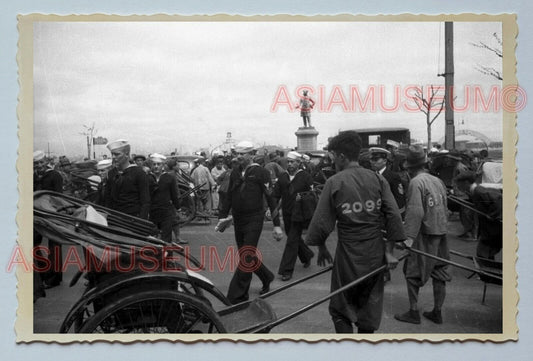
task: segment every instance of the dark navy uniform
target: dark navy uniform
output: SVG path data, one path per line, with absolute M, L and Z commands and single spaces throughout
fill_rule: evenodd
M 389 184 L 392 193 L 397 203 L 400 213 L 405 213 L 406 193 L 406 189 L 404 189 L 404 185 L 400 176 L 397 172 L 393 172 L 387 165 L 386 169 L 385 169 L 382 174 Z
M 253 163 L 246 168 L 243 175 L 239 168 L 235 167 L 230 176 L 227 199 L 219 213 L 219 218 L 226 218 L 231 208 L 233 217 L 236 241 L 239 251 L 245 251 L 242 255 L 245 259 L 239 259 L 239 264 L 230 283 L 227 298 L 234 304 L 248 300 L 248 294 L 253 272 L 258 276 L 265 286 L 275 279 L 273 273 L 262 263 L 260 258 L 255 254 L 263 226 L 265 210 L 263 201 L 265 197 L 271 211 L 275 210 L 275 203 L 268 191 L 268 186 L 270 182 L 270 173 L 262 167 Z M 279 226 L 279 221 L 274 221 L 274 225 Z
M 274 188 L 274 198 L 278 199 L 281 198 L 282 206 L 282 212 L 287 239 L 286 244 L 280 264 L 278 274 L 283 275 L 292 275 L 297 257 L 299 257 L 300 261 L 304 264 L 308 263 L 314 255 L 313 251 L 306 245 L 301 236 L 303 229 L 307 227 L 309 220 L 305 221 L 301 220 L 293 219 L 293 211 L 298 193 L 310 191 L 313 184 L 313 180 L 310 174 L 303 170 L 299 170 L 294 176 L 292 180 L 287 172 L 281 174 Z
M 172 240 L 172 227 L 176 218 L 175 213 L 175 209 L 179 209 L 179 203 L 177 189 L 176 177 L 169 173 L 162 173 L 158 180 L 154 174 L 150 174 L 151 201 L 150 204 L 150 220 L 158 227 L 161 232 L 161 239 L 169 244 Z
M 144 170 L 140 167 L 135 165 L 131 165 L 122 172 L 115 168 L 109 171 L 105 197 L 106 207 L 137 217 L 148 219 L 150 204 L 150 198 L 148 177 Z

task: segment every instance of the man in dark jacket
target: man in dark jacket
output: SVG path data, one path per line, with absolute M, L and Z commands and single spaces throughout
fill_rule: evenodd
M 52 240 L 48 240 L 48 245 L 50 268 L 41 273 L 34 272 L 34 299 L 45 295 L 43 288 L 51 288 L 60 285 L 62 281 L 62 259 L 61 244 Z M 63 194 L 63 178 L 59 172 L 53 169 L 47 160 L 43 151 L 37 151 L 33 153 L 34 175 L 34 191 L 43 190 L 58 192 Z M 39 246 L 43 239 L 42 235 L 34 230 L 34 247 Z M 37 261 L 36 266 L 40 269 L 46 268 L 42 262 Z M 41 258 L 44 256 L 41 253 Z
M 214 230 L 217 230 L 226 221 L 231 209 L 235 228 L 235 237 L 239 252 L 239 263 L 231 281 L 228 292 L 228 299 L 234 304 L 248 300 L 248 294 L 253 272 L 259 277 L 263 285 L 260 294 L 264 294 L 270 290 L 270 284 L 274 279 L 274 274 L 261 262 L 261 258 L 257 256 L 256 252 L 264 221 L 265 211 L 263 201 L 265 197 L 272 213 L 275 208 L 275 203 L 268 191 L 268 186 L 270 182 L 270 173 L 262 167 L 257 164 L 252 163 L 252 153 L 254 149 L 252 142 L 243 141 L 237 145 L 236 150 L 239 165 L 234 167 L 230 176 L 228 193 L 226 202 L 222 202 L 223 206 L 219 214 L 219 222 Z M 274 231 L 277 237 L 282 234 L 279 220 L 274 221 Z
M 172 229 L 176 214 L 174 210 L 179 209 L 179 202 L 178 198 L 176 180 L 175 176 L 165 171 L 165 163 L 166 157 L 157 153 L 154 153 L 150 155 L 152 165 L 149 177 L 151 199 L 150 208 L 150 219 L 158 228 L 161 232 L 161 239 L 165 242 L 172 243 Z
M 297 257 L 299 257 L 305 268 L 309 267 L 312 258 L 314 254 L 305 243 L 301 237 L 303 229 L 307 227 L 310 219 L 295 219 L 296 205 L 301 207 L 301 197 L 300 193 L 311 191 L 313 180 L 310 174 L 300 168 L 302 155 L 294 151 L 287 154 L 288 163 L 287 172 L 282 173 L 274 187 L 273 197 L 278 200 L 281 199 L 281 206 L 285 230 L 287 235 L 287 239 L 278 272 L 282 277 L 283 282 L 291 279 Z
M 401 179 L 398 173 L 394 172 L 388 164 L 388 159 L 391 154 L 388 150 L 377 147 L 372 147 L 369 149 L 370 161 L 372 169 L 382 175 L 387 181 L 401 213 L 403 214 L 405 210 L 405 190 Z
M 148 181 L 148 177 L 142 168 L 134 164 L 130 164 L 130 144 L 125 140 L 118 140 L 107 144 L 107 147 L 111 152 L 114 168 L 109 171 L 105 197 L 105 205 L 109 208 L 137 217 L 148 219 L 150 207 L 150 197 Z
M 396 203 L 385 179 L 380 175 L 359 165 L 357 161 L 361 147 L 361 139 L 355 131 L 343 131 L 331 139 L 327 147 L 333 159 L 337 173 L 326 181 L 308 231 L 307 243 L 318 247 L 317 265 L 324 265 L 327 261 L 331 263 L 331 256 L 325 244 L 326 240 L 337 224 L 338 240 L 331 279 L 331 291 L 336 290 L 384 265 L 394 269 L 399 261 L 392 255 L 394 242 L 405 240 L 401 217 Z M 337 333 L 353 333 L 352 323 L 356 325 L 359 333 L 372 333 L 379 328 L 383 309 L 384 278 L 381 272 L 345 292 L 335 296 L 330 300 L 329 311 Z M 387 232 L 387 243 L 383 238 L 383 226 Z

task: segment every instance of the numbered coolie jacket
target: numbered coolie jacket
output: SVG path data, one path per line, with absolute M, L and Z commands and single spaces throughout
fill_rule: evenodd
M 400 212 L 387 182 L 382 176 L 360 166 L 352 166 L 330 177 L 326 182 L 313 218 L 309 227 L 307 243 L 311 245 L 322 245 L 337 223 L 338 241 L 336 249 L 331 281 L 331 290 L 333 291 L 385 264 L 385 245 L 382 229 L 386 230 L 388 241 L 403 241 L 405 237 Z M 334 317 L 338 315 L 349 319 L 361 328 L 377 330 L 381 320 L 383 300 L 383 277 L 381 274 L 347 292 L 332 298 L 329 307 L 330 314 Z

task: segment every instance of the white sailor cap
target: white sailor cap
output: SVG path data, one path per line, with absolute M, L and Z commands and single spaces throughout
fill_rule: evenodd
M 42 160 L 45 158 L 45 153 L 43 151 L 39 150 L 38 150 L 33 153 L 33 160 L 34 162 Z
M 400 147 L 400 143 L 391 139 L 388 139 L 386 143 L 388 145 L 398 148 Z
M 248 141 L 240 141 L 236 146 L 235 151 L 238 153 L 248 153 L 253 151 L 254 150 L 254 146 L 252 142 Z
M 383 148 L 379 147 L 371 147 L 370 149 L 369 147 L 369 152 L 371 155 L 374 154 L 385 154 L 383 155 L 388 156 L 391 154 L 390 151 L 387 150 Z
M 158 153 L 153 153 L 152 155 L 151 153 L 149 157 L 151 161 L 155 163 L 161 163 L 165 161 L 166 160 L 166 156 L 162 155 Z
M 92 175 L 87 178 L 89 181 L 90 186 L 92 190 L 97 190 L 98 188 L 98 184 L 101 183 L 102 180 L 100 176 L 96 175 Z
M 111 152 L 115 150 L 117 150 L 127 147 L 125 146 L 129 146 L 129 142 L 127 140 L 121 139 L 119 139 L 108 143 L 106 146 Z
M 110 168 L 112 165 L 112 160 L 110 159 L 106 159 L 99 161 L 96 166 L 98 170 L 104 170 Z
M 295 151 L 290 151 L 287 155 L 287 159 L 294 160 L 301 160 L 302 156 L 301 154 Z

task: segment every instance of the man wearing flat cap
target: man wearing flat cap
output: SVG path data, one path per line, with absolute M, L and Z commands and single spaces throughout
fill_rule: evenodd
M 250 141 L 244 141 L 237 144 L 236 149 L 238 165 L 233 168 L 230 177 L 226 201 L 222 202 L 222 206 L 219 213 L 219 222 L 215 230 L 228 220 L 228 216 L 231 209 L 235 230 L 235 238 L 239 251 L 239 263 L 230 283 L 227 298 L 234 304 L 249 300 L 249 291 L 253 272 L 259 277 L 263 286 L 259 294 L 264 294 L 270 290 L 270 284 L 274 279 L 274 275 L 262 262 L 260 257 L 255 254 L 263 227 L 265 214 L 264 199 L 266 199 L 272 213 L 276 206 L 268 187 L 270 180 L 270 173 L 259 165 L 252 162 L 254 147 Z M 279 219 L 273 220 L 275 237 L 282 235 Z M 244 248 L 248 254 L 241 253 Z
M 398 173 L 392 171 L 388 164 L 388 160 L 391 155 L 391 152 L 383 148 L 377 147 L 371 147 L 369 150 L 370 162 L 372 169 L 383 176 L 387 181 L 390 187 L 392 193 L 397 203 L 399 210 L 403 214 L 405 210 L 405 193 L 401 179 Z
M 312 250 L 306 245 L 302 238 L 302 233 L 309 223 L 310 219 L 296 219 L 296 206 L 302 207 L 301 198 L 301 193 L 312 191 L 313 180 L 310 174 L 300 168 L 302 156 L 299 152 L 292 151 L 287 154 L 288 164 L 287 172 L 282 173 L 279 177 L 274 187 L 273 195 L 276 200 L 281 199 L 283 221 L 287 240 L 279 267 L 278 274 L 282 276 L 283 281 L 291 280 L 297 258 L 299 258 L 305 268 L 309 267 L 314 254 Z M 300 210 L 299 215 L 303 214 Z
M 168 243 L 172 243 L 172 228 L 175 220 L 176 210 L 180 208 L 178 198 L 176 178 L 165 170 L 165 165 L 166 157 L 158 153 L 150 154 L 150 160 L 152 165 L 151 172 L 149 176 L 151 193 L 150 214 L 150 219 L 158 228 L 161 232 L 161 239 Z
M 204 212 L 208 213 L 211 211 L 212 207 L 211 191 L 216 187 L 216 183 L 212 176 L 210 171 L 205 165 L 205 158 L 201 156 L 195 160 L 196 166 L 191 173 L 191 177 L 193 180 L 196 187 L 200 187 L 198 190 L 198 195 L 199 201 L 197 204 L 198 212 L 202 213 Z
M 419 146 L 410 146 L 407 152 L 406 165 L 412 178 L 408 190 L 404 227 L 407 238 L 406 246 L 445 259 L 449 259 L 449 251 L 446 237 L 447 231 L 447 199 L 446 188 L 442 180 L 428 173 L 426 169 L 428 160 L 424 149 Z M 433 287 L 434 305 L 433 310 L 424 312 L 423 316 L 435 323 L 439 324 L 443 322 L 441 311 L 444 302 L 446 291 L 446 282 L 452 280 L 447 271 L 448 265 L 419 254 L 411 254 L 404 263 L 404 270 L 410 307 L 408 311 L 394 316 L 399 321 L 416 324 L 420 324 L 420 314 L 418 308 L 418 296 L 419 290 L 431 278 Z
M 135 164 L 142 168 L 147 174 L 149 174 L 151 170 L 146 164 L 146 157 L 143 155 L 137 154 L 133 156 L 133 160 Z
M 279 156 L 274 152 L 273 152 L 268 155 L 268 163 L 266 160 L 265 163 L 266 163 L 264 167 L 267 171 L 269 171 L 271 178 L 271 186 L 273 186 L 276 182 L 280 175 L 285 172 L 285 168 L 284 170 L 278 163 L 277 160 L 279 160 Z
M 106 206 L 121 212 L 137 217 L 148 219 L 150 204 L 150 198 L 148 177 L 141 167 L 134 164 L 130 164 L 130 146 L 128 141 L 120 139 L 116 141 L 108 143 L 107 146 L 111 153 L 112 161 L 114 167 L 108 172 L 108 181 L 105 193 L 105 200 Z
M 502 203 L 502 190 L 484 186 L 476 182 L 476 174 L 471 171 L 464 171 L 455 177 L 454 181 L 459 189 L 469 195 L 474 207 L 479 211 L 478 215 L 479 225 L 478 229 L 479 233 L 479 241 L 476 253 L 478 257 L 493 259 L 501 250 L 503 242 Z

